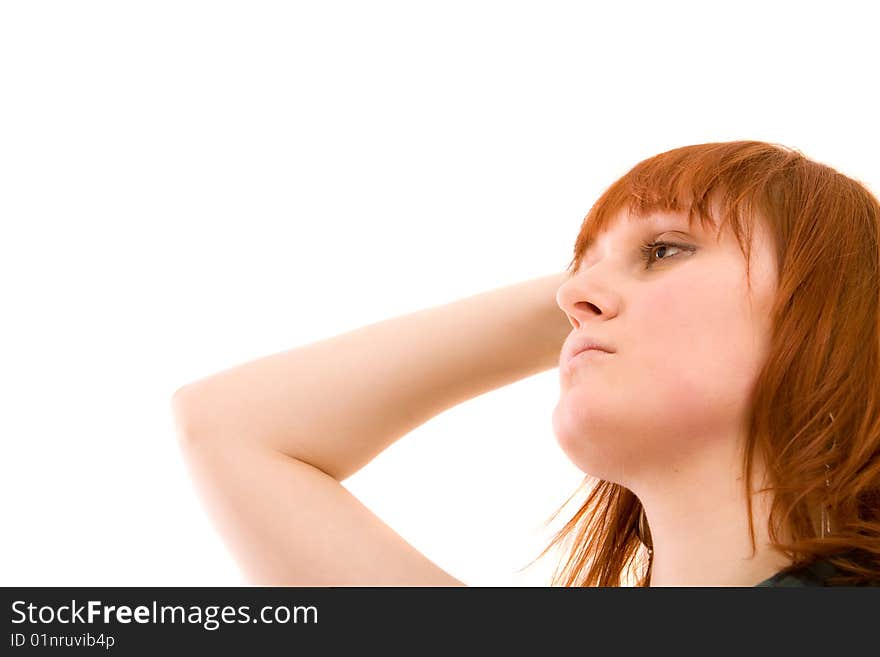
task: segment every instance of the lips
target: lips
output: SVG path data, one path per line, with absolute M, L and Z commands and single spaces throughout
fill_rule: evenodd
M 577 335 L 563 348 L 562 362 L 566 363 L 579 354 L 584 351 L 593 349 L 609 353 L 614 353 L 613 349 L 603 341 L 601 341 L 592 336 L 584 335 Z

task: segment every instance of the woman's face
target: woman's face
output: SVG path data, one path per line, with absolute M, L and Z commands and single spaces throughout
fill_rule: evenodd
M 615 350 L 560 363 L 560 397 L 553 414 L 553 428 L 560 445 L 572 461 L 585 473 L 626 486 L 653 475 L 679 471 L 692 457 L 730 449 L 743 434 L 752 387 L 768 352 L 770 333 L 770 315 L 777 284 L 777 262 L 772 243 L 761 220 L 754 224 L 751 249 L 751 293 L 747 284 L 745 259 L 736 239 L 727 227 L 718 239 L 715 228 L 704 230 L 697 219 L 689 228 L 686 213 L 656 213 L 645 219 L 633 219 L 621 213 L 585 254 L 577 272 L 558 289 L 557 302 L 574 327 L 566 343 L 579 335 L 587 335 Z M 640 247 L 653 240 L 678 242 L 687 248 L 653 247 L 646 262 Z

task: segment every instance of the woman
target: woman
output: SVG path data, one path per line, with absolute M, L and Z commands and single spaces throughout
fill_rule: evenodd
M 558 365 L 561 395 L 551 421 L 560 446 L 584 473 L 589 495 L 547 549 L 565 540 L 569 553 L 552 584 L 619 587 L 634 578 L 640 586 L 763 586 L 801 584 L 873 584 L 880 580 L 880 203 L 863 185 L 791 149 L 754 140 L 686 146 L 644 160 L 608 188 L 585 217 L 568 270 L 388 320 L 227 370 L 179 389 L 172 400 L 184 451 L 211 515 L 248 576 L 254 583 L 300 585 L 461 585 L 385 525 L 340 484 L 400 437 L 455 404 Z

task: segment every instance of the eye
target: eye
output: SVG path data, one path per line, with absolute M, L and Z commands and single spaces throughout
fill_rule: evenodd
M 672 242 L 660 241 L 650 241 L 641 246 L 642 259 L 646 262 L 646 268 L 650 268 L 656 261 L 654 259 L 654 249 L 677 249 L 680 251 L 693 251 L 694 248 Z M 669 259 L 664 257 L 663 260 Z

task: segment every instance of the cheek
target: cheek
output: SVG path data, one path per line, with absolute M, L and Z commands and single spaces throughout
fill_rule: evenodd
M 748 396 L 765 354 L 764 329 L 756 323 L 740 280 L 714 279 L 679 282 L 674 291 L 660 291 L 640 304 L 636 325 L 646 327 L 638 346 L 638 356 L 646 366 L 630 372 L 639 380 L 634 386 L 646 396 L 652 397 L 659 408 L 674 408 L 696 420 L 701 417 L 704 428 L 717 424 L 729 427 L 732 420 L 743 413 Z

